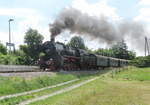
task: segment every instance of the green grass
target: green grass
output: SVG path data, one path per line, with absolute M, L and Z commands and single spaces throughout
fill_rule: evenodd
M 150 91 L 150 84 L 149 86 L 145 86 L 143 87 L 144 84 L 141 84 L 137 82 L 130 82 L 132 83 L 121 81 L 119 82 L 114 80 L 110 80 L 109 82 L 104 80 L 100 80 L 100 79 L 93 82 L 87 84 L 81 87 L 70 92 L 66 92 L 66 93 L 55 96 L 29 105 L 148 105 L 149 101 Z
M 82 81 L 96 76 L 100 74 L 99 73 L 94 75 L 88 74 L 83 74 L 73 75 L 74 77 L 79 78 L 79 80 L 72 83 L 71 83 L 61 86 L 54 88 L 48 89 L 38 92 L 36 92 L 31 94 L 15 97 L 9 98 L 2 100 L 0 100 L 0 105 L 14 105 L 26 100 L 34 98 L 38 96 L 40 96 L 44 95 L 49 94 L 56 91 L 66 87 L 70 86 L 74 84 L 80 83 Z M 72 75 L 70 74 L 58 74 L 61 75 Z M 57 79 L 56 77 L 55 79 Z
M 120 78 L 126 80 L 131 80 L 146 81 L 150 81 L 150 68 L 140 68 L 130 67 L 129 69 L 119 73 L 115 75 L 115 78 L 119 79 Z
M 150 72 L 150 68 L 138 69 L 140 68 L 130 68 L 130 69 L 119 72 L 114 74 L 113 78 L 109 78 L 112 76 L 103 76 L 99 79 L 82 86 L 69 92 L 66 92 L 62 94 L 54 96 L 44 100 L 38 101 L 34 103 L 30 104 L 31 105 L 149 105 L 150 103 L 149 97 L 150 97 Z
M 40 88 L 48 86 L 57 84 L 63 82 L 74 79 L 78 78 L 77 76 L 69 74 L 64 74 L 58 73 L 58 74 L 51 76 L 42 76 L 33 78 L 29 80 L 30 79 L 26 79 L 19 77 L 0 77 L 0 96 L 4 96 L 5 95 L 17 93 L 31 90 Z
M 13 105 L 18 104 L 23 101 L 30 99 L 35 98 L 38 96 L 40 96 L 44 95 L 49 94 L 56 91 L 61 89 L 72 85 L 77 83 L 82 82 L 80 81 L 82 80 L 71 83 L 61 86 L 49 89 L 44 90 L 39 92 L 37 92 L 30 94 L 16 97 L 6 99 L 2 100 L 0 100 L 0 105 Z
M 14 77 L 8 78 L 0 77 L 0 83 L 2 83 L 3 87 L 3 89 L 0 85 L 0 95 L 15 93 L 31 90 L 56 84 L 70 80 L 78 78 L 81 80 L 71 83 L 58 87 L 50 89 L 48 89 L 38 92 L 27 95 L 5 99 L 0 101 L 0 105 L 14 105 L 26 100 L 35 98 L 36 97 L 44 95 L 49 94 L 56 91 L 73 85 L 82 81 L 96 76 L 100 76 L 101 75 L 100 79 L 96 80 L 71 91 L 51 97 L 42 101 L 38 101 L 30 105 L 149 105 L 150 101 L 149 102 L 150 92 L 150 68 L 143 68 L 145 69 L 139 68 L 131 67 L 128 69 L 124 69 L 120 70 L 118 69 L 114 69 L 113 72 L 109 70 L 105 70 L 98 73 L 94 75 L 86 74 L 67 74 L 59 73 L 55 75 L 50 77 L 46 76 L 38 77 L 27 80 L 18 77 Z M 5 90 L 10 90 L 8 93 L 3 91 Z M 6 89 L 4 89 L 5 87 L 6 85 Z

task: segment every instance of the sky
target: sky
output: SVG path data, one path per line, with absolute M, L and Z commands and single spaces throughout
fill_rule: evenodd
M 8 40 L 8 20 L 11 18 L 15 20 L 11 22 L 11 37 L 12 41 L 16 46 L 17 48 L 20 44 L 24 44 L 24 39 L 25 31 L 26 33 L 29 28 L 37 29 L 44 37 L 44 41 L 50 40 L 49 24 L 53 22 L 56 18 L 57 16 L 64 8 L 71 7 L 75 8 L 87 14 L 99 17 L 101 15 L 103 15 L 111 19 L 115 22 L 125 19 L 126 20 L 131 20 L 139 22 L 145 25 L 147 30 L 147 32 L 146 37 L 147 35 L 150 39 L 150 0 L 1 0 L 0 3 L 0 41 L 5 44 Z M 106 44 L 99 43 L 95 40 L 91 40 L 88 38 L 83 38 L 87 46 L 92 49 L 102 48 L 106 48 Z M 60 35 L 56 37 L 57 42 L 58 41 L 65 42 L 66 39 L 68 42 L 71 36 L 72 36 L 68 31 L 64 32 Z M 134 43 L 126 41 L 128 46 L 130 50 L 138 52 L 137 53 L 137 55 L 144 55 L 144 48 L 143 51 L 138 51 L 133 45 Z M 143 40 L 144 42 L 144 38 L 143 36 Z

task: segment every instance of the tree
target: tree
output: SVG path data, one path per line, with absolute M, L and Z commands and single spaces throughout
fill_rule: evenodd
M 21 46 L 21 48 L 27 55 L 28 56 L 34 61 L 35 61 L 39 58 L 40 50 L 40 45 L 41 45 L 44 38 L 40 33 L 39 34 L 37 30 L 34 30 L 30 28 L 26 33 L 24 38 L 24 42 L 28 45 L 24 46 Z
M 114 57 L 122 59 L 134 59 L 135 57 L 135 53 L 131 51 L 128 51 L 128 48 L 124 40 L 120 41 L 122 42 L 119 42 L 112 46 L 112 50 L 114 55 Z
M 7 53 L 7 49 L 1 42 L 0 44 L 0 53 L 6 55 Z
M 150 67 L 150 56 L 146 56 L 142 57 L 144 56 L 140 56 L 138 57 L 137 57 L 129 62 L 131 63 L 129 64 L 139 67 Z
M 137 58 L 136 57 L 136 53 L 132 51 L 128 51 L 129 59 L 130 60 Z
M 107 49 L 99 48 L 99 49 L 94 51 L 94 53 L 99 55 L 108 56 L 114 57 L 114 54 L 112 49 Z
M 86 49 L 84 42 L 84 40 L 79 36 L 76 36 L 72 37 L 70 41 L 67 45 L 69 45 L 69 46 L 78 48 L 82 49 Z

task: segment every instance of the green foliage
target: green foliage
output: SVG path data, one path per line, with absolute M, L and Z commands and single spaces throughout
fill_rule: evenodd
M 28 50 L 28 46 L 26 45 L 21 45 L 19 46 L 21 51 L 24 51 L 22 52 L 28 54 L 29 53 Z
M 139 67 L 150 67 L 150 56 L 144 56 L 146 57 L 141 56 L 139 57 L 137 57 L 130 62 L 132 65 Z
M 0 53 L 5 54 L 6 56 L 7 52 L 7 49 L 1 42 L 0 45 Z
M 32 60 L 29 56 L 27 56 L 22 50 L 18 50 L 14 53 L 13 53 L 5 55 L 0 53 L 0 64 L 9 65 L 30 65 Z
M 108 56 L 114 57 L 114 53 L 113 53 L 112 49 L 104 49 L 100 48 L 100 49 L 94 51 L 94 53 L 99 55 Z
M 27 45 L 20 45 L 20 50 L 19 50 L 15 53 L 18 57 L 18 59 L 21 65 L 31 65 L 32 64 L 33 58 L 30 57 L 30 55 L 28 55 L 28 50 L 29 50 Z
M 67 45 L 69 45 L 69 46 L 78 48 L 82 49 L 86 49 L 84 42 L 84 40 L 79 36 L 76 36 L 72 37 L 70 41 Z
M 27 56 L 27 58 L 31 58 L 33 62 L 34 61 L 35 61 L 39 58 L 40 50 L 40 45 L 41 45 L 44 38 L 40 33 L 39 34 L 37 30 L 29 29 L 26 33 L 25 37 L 24 38 L 24 42 L 28 45 L 24 45 L 20 46 L 20 49 L 24 51 L 24 52 Z
M 118 42 L 118 43 L 112 46 L 112 48 L 108 49 L 102 49 L 102 48 L 95 51 L 93 52 L 96 54 L 105 56 L 109 56 L 122 59 L 126 59 L 130 60 L 135 58 L 136 54 L 134 53 L 136 52 L 128 51 L 127 47 L 128 48 L 125 42 L 123 40 L 122 42 Z
M 133 59 L 135 56 L 135 54 L 130 51 L 129 53 L 128 48 L 124 40 L 121 40 L 123 41 L 116 43 L 118 44 L 113 45 L 112 48 L 114 55 L 116 58 L 127 59 Z M 131 56 L 131 57 L 130 58 L 130 56 Z
M 26 33 L 25 37 L 24 38 L 24 42 L 28 45 L 20 45 L 20 50 L 15 51 L 14 53 L 8 54 L 7 55 L 7 50 L 5 46 L 4 45 L 0 43 L 0 64 L 7 64 L 5 65 L 9 64 L 16 65 L 16 64 L 21 65 L 29 65 L 34 64 L 35 61 L 39 58 L 40 50 L 40 45 L 41 45 L 44 38 L 43 37 L 41 34 L 39 34 L 37 30 L 29 29 Z
M 38 33 L 38 31 L 37 30 L 29 29 L 26 33 L 26 34 L 24 38 L 25 39 L 24 42 L 27 43 L 28 46 L 31 47 L 37 47 L 37 45 L 41 44 L 43 39 L 44 39 L 42 35 Z
M 128 51 L 128 60 L 132 60 L 135 59 L 136 55 L 136 53 L 132 51 Z
M 14 65 L 19 64 L 18 59 L 17 61 L 18 57 L 17 56 L 9 55 L 10 54 L 4 55 L 5 54 L 0 54 L 0 64 L 9 65 Z

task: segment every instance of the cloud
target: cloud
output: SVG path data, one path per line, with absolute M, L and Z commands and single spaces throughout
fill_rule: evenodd
M 81 11 L 83 13 L 85 13 L 91 16 L 101 17 L 100 16 L 102 15 L 107 18 L 109 18 L 106 20 L 111 20 L 109 21 L 115 24 L 123 21 L 124 21 L 122 16 L 121 18 L 117 13 L 117 8 L 113 7 L 108 4 L 108 0 L 101 0 L 100 2 L 94 3 L 89 3 L 85 0 L 74 0 L 72 3 L 72 7 L 77 9 Z M 142 39 L 145 37 L 141 36 L 138 36 L 138 34 L 137 34 L 138 38 L 135 37 L 131 38 L 133 36 L 130 34 L 126 36 L 129 36 L 125 38 L 126 43 L 127 41 L 127 45 L 128 45 L 130 50 L 133 50 L 137 52 L 137 55 L 143 55 L 142 50 L 138 47 L 140 46 L 136 46 L 137 42 L 139 42 L 144 43 L 141 41 L 145 41 Z M 92 41 L 88 38 L 87 37 L 83 39 L 87 40 L 84 42 L 86 43 L 88 47 L 93 48 L 93 49 L 101 47 L 103 48 L 110 47 L 104 42 L 99 43 L 98 41 L 95 41 L 97 40 Z M 134 19 L 135 20 L 138 22 L 136 23 L 140 25 L 139 21 L 142 17 L 142 20 L 146 20 L 150 19 L 150 18 L 146 18 L 150 16 L 146 13 L 150 10 L 146 9 L 147 10 L 144 14 L 145 10 L 141 10 L 141 14 Z M 131 31 L 132 32 L 132 30 L 136 30 L 137 29 L 133 29 L 136 27 L 130 27 L 132 28 Z M 140 28 L 138 31 L 133 32 L 134 33 L 139 32 Z M 132 20 L 130 21 L 131 23 L 132 25 Z M 134 47 L 133 45 L 134 42 Z
M 102 0 L 99 2 L 94 3 L 90 3 L 86 0 L 73 0 L 73 1 L 70 7 L 72 7 L 82 12 L 83 13 L 85 13 L 89 15 L 90 16 L 94 16 L 98 18 L 101 18 L 99 17 L 103 16 L 112 22 L 117 21 L 119 21 L 123 18 L 121 17 L 117 14 L 117 10 L 116 8 L 109 5 L 108 4 L 108 0 Z M 100 45 L 98 40 L 91 40 L 91 38 L 86 37 L 82 38 L 85 40 L 85 44 L 90 48 L 92 49 L 96 49 L 100 47 L 104 47 L 103 48 L 107 46 L 106 43 L 101 43 Z M 61 35 L 59 35 L 56 37 L 56 40 L 61 41 L 60 39 L 65 39 L 64 38 L 66 34 L 63 35 L 63 36 Z M 67 41 L 69 40 L 71 36 L 74 36 L 74 34 L 70 35 L 70 37 L 67 33 Z M 62 38 L 60 37 L 62 36 L 63 37 Z
M 36 29 L 42 34 L 43 34 L 45 38 L 45 42 L 47 40 L 49 40 L 49 30 L 48 23 L 51 21 L 48 21 L 46 25 L 41 25 L 44 20 L 46 19 L 47 21 L 47 18 L 41 15 L 40 14 L 37 10 L 30 8 L 0 8 L 0 16 L 7 16 L 11 17 L 15 19 L 14 23 L 12 23 L 12 26 L 13 28 L 16 23 L 15 29 L 17 30 L 12 30 L 12 40 L 17 46 L 21 44 L 23 44 L 24 36 L 27 29 L 31 27 L 31 28 Z M 100 2 L 94 3 L 90 3 L 85 0 L 74 0 L 71 5 L 73 7 L 85 13 L 87 13 L 90 15 L 99 17 L 102 15 L 107 16 L 105 17 L 110 17 L 110 19 L 117 20 L 121 19 L 120 18 L 117 14 L 116 12 L 116 8 L 112 7 L 107 4 L 107 0 L 103 0 Z M 4 36 L 3 41 L 3 42 L 7 42 L 8 36 L 8 32 L 1 32 L 4 34 L 0 34 Z M 59 36 L 61 37 L 55 38 L 59 41 L 63 41 L 61 35 Z M 69 36 L 69 33 L 65 32 L 67 33 L 63 33 L 64 38 L 66 34 L 68 36 Z M 69 40 L 69 39 L 67 36 L 67 40 Z M 48 19 L 50 20 L 52 20 L 53 19 Z
M 7 42 L 8 42 L 8 33 L 6 32 L 0 32 L 0 35 L 1 39 L 4 39 L 2 40 L 0 40 L 0 42 L 4 43 Z
M 150 38 L 150 28 L 149 30 L 150 24 L 150 11 L 149 13 L 150 9 L 150 6 L 149 8 L 150 4 L 150 0 L 140 0 L 138 4 L 138 15 L 133 18 L 134 21 L 142 23 L 145 27 L 145 31 L 146 29 L 145 34 L 143 32 L 144 36 L 142 38 L 141 36 L 141 41 L 139 41 L 142 46 L 143 44 L 143 50 L 139 51 L 135 50 L 138 52 L 138 55 L 144 55 L 144 37 L 146 37 Z M 132 47 L 132 44 L 131 45 Z
M 149 13 L 150 9 L 150 8 L 140 8 L 139 11 L 138 17 L 137 15 L 134 20 L 137 21 L 142 21 L 146 23 L 147 22 L 149 22 L 150 24 L 150 11 Z
M 147 36 L 150 37 L 150 29 L 147 27 L 150 27 L 150 14 L 149 10 L 150 12 L 150 7 L 149 6 L 147 7 L 146 5 L 150 5 L 150 0 L 139 0 L 141 1 L 137 4 L 144 5 L 142 7 L 140 6 L 138 11 L 139 13 L 135 18 L 134 16 L 134 21 L 143 23 L 145 25 L 147 32 Z
M 99 2 L 95 3 L 89 3 L 85 0 L 74 0 L 72 3 L 72 7 L 77 9 L 84 13 L 86 13 L 91 16 L 95 16 L 100 17 L 101 15 L 105 15 L 104 16 L 109 18 L 113 20 L 120 20 L 121 18 L 116 12 L 116 8 L 108 5 L 108 0 L 103 0 Z
M 135 21 L 139 21 L 147 23 L 148 21 L 150 25 L 150 11 L 149 13 L 150 9 L 150 6 L 149 8 L 150 4 L 150 0 L 140 0 L 138 3 L 139 7 L 138 5 L 139 9 L 138 10 L 139 14 L 134 18 Z
M 0 8 L 0 16 L 11 16 L 19 18 L 25 18 L 30 17 L 36 15 L 34 14 L 38 15 L 38 12 L 36 10 L 29 8 Z
M 43 26 L 40 24 L 44 21 L 45 17 L 44 17 L 37 11 L 33 9 L 29 8 L 0 8 L 0 16 L 5 16 L 9 17 L 14 18 L 15 22 L 11 24 L 13 28 L 14 27 L 16 27 L 12 29 L 11 33 L 12 35 L 12 39 L 11 37 L 13 44 L 14 42 L 17 47 L 17 49 L 20 44 L 23 44 L 24 40 L 24 36 L 26 31 L 27 31 L 27 29 L 31 28 L 36 29 L 42 34 L 46 35 L 47 38 L 49 33 L 48 30 L 48 24 L 47 24 L 44 26 Z M 0 35 L 4 37 L 1 39 L 3 43 L 8 42 L 8 32 L 0 32 Z M 17 30 L 12 30 L 15 29 Z
M 137 4 L 142 5 L 150 5 L 150 0 L 139 0 L 141 1 Z

